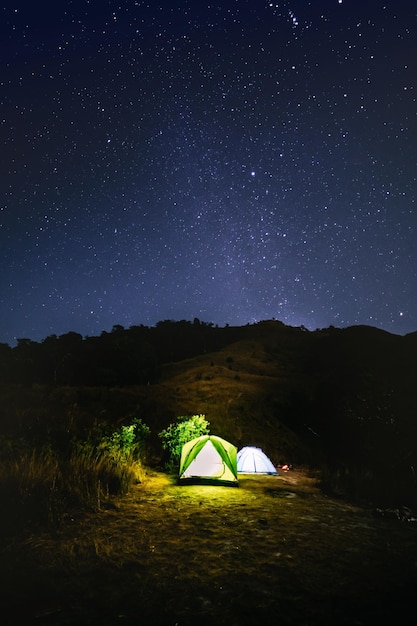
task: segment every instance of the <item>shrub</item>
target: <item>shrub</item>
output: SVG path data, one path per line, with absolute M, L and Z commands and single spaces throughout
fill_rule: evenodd
M 209 424 L 204 415 L 195 415 L 191 416 L 178 416 L 176 423 L 171 424 L 165 429 L 158 434 L 162 441 L 162 448 L 167 451 L 169 455 L 169 459 L 167 465 L 170 470 L 176 467 L 180 459 L 182 448 L 184 444 L 193 439 L 202 435 L 209 434 Z
M 143 423 L 140 419 L 135 418 L 130 425 L 123 425 L 116 431 L 107 436 L 103 436 L 98 444 L 98 450 L 106 453 L 111 458 L 116 461 L 126 462 L 130 459 L 137 459 L 143 455 L 145 445 L 146 441 L 150 434 L 150 430 L 148 426 Z

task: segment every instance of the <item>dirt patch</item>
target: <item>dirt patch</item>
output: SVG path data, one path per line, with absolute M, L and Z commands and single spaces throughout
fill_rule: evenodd
M 178 486 L 174 478 L 163 473 L 148 471 L 143 482 L 126 496 L 103 505 L 99 513 L 70 518 L 57 530 L 4 544 L 1 549 L 2 573 L 1 604 L 8 617 L 7 626 L 41 625 L 138 624 L 225 624 L 238 626 L 257 623 L 264 618 L 273 619 L 281 624 L 367 624 L 405 617 L 412 603 L 417 571 L 417 525 L 377 517 L 369 510 L 326 497 L 319 489 L 314 478 L 306 472 L 296 470 L 276 476 L 240 476 L 239 488 L 194 485 Z

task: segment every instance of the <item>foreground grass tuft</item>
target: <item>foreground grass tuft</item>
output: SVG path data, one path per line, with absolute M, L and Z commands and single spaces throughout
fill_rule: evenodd
M 126 494 L 132 485 L 141 481 L 142 471 L 142 463 L 133 455 L 115 455 L 114 451 L 110 454 L 106 448 L 100 450 L 90 443 L 76 443 L 67 455 L 63 455 L 48 447 L 40 449 L 4 447 L 0 462 L 0 497 L 2 504 L 1 528 L 11 531 L 59 523 L 75 509 L 90 510 L 99 510 L 109 496 Z

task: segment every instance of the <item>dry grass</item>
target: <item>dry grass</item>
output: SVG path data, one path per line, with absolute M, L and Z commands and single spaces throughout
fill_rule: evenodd
M 82 443 L 74 447 L 67 457 L 61 458 L 57 452 L 49 447 L 38 449 L 25 445 L 22 449 L 3 446 L 0 462 L 0 499 L 2 503 L 2 515 L 0 519 L 0 531 L 6 534 L 32 526 L 60 523 L 68 510 L 76 509 L 99 510 L 102 503 L 107 501 L 111 495 L 127 493 L 132 484 L 140 482 L 143 472 L 141 462 L 133 458 L 114 459 L 108 454 L 87 443 Z
M 40 625 L 135 624 L 226 624 L 234 626 L 258 623 L 265 618 L 287 625 L 368 624 L 404 617 L 413 602 L 408 595 L 416 581 L 417 547 L 417 526 L 372 516 L 372 512 L 322 495 L 314 478 L 299 469 L 285 474 L 259 477 L 241 476 L 239 488 L 194 485 L 178 486 L 174 478 L 166 474 L 148 471 L 141 484 L 131 489 L 126 496 L 111 500 L 99 511 L 72 518 L 53 532 L 37 534 L 2 544 L 2 608 L 9 614 L 8 626 Z

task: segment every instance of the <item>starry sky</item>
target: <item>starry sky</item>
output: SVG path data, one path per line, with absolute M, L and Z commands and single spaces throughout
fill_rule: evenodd
M 154 325 L 161 320 L 199 320 L 217 325 L 242 325 L 272 318 L 310 329 L 367 324 L 400 335 L 417 330 L 417 3 L 413 0 L 72 0 L 26 3 L 16 0 L 0 6 L 0 341 L 13 346 L 20 337 L 38 341 L 72 331 L 91 337 L 115 326 Z

